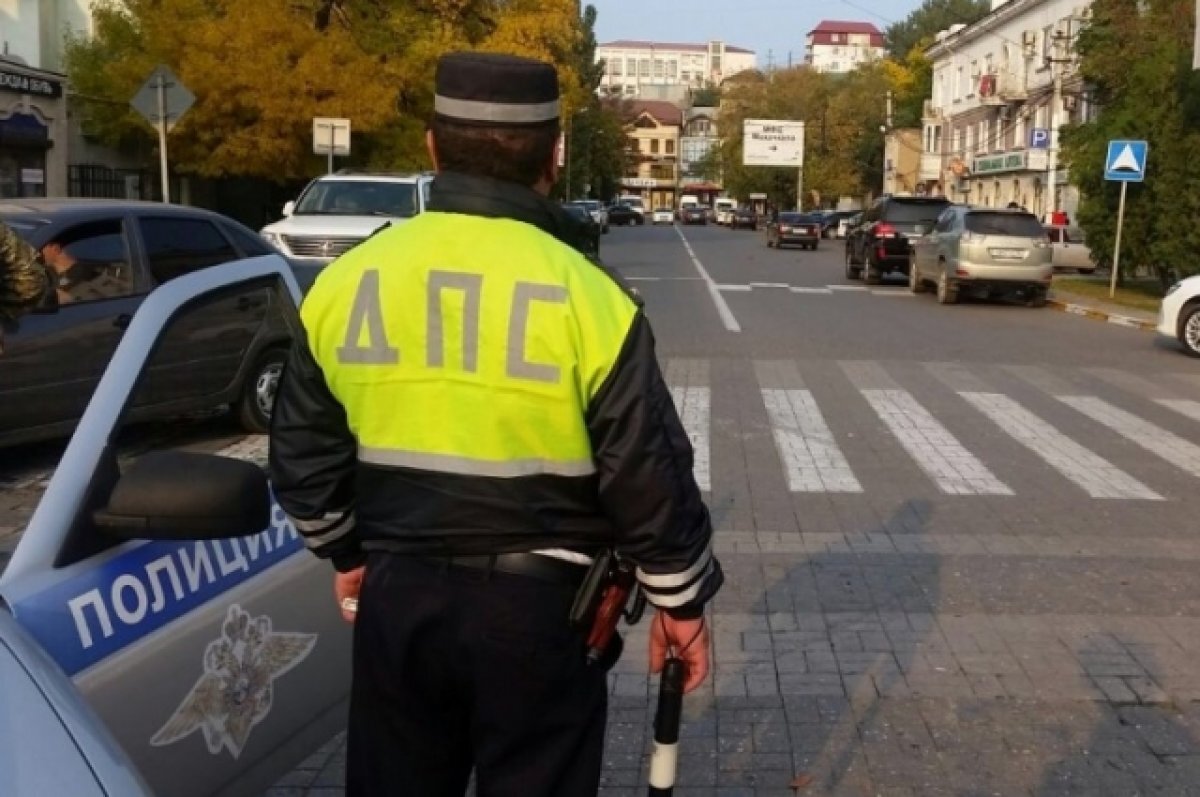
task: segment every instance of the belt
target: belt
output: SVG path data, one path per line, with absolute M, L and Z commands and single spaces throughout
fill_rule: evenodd
M 440 565 L 506 573 L 574 587 L 579 585 L 588 571 L 588 567 L 556 558 L 532 553 L 504 553 L 488 555 L 418 556 L 421 560 Z

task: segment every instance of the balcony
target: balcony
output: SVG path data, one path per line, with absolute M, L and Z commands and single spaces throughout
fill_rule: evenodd
M 923 104 L 922 120 L 927 121 L 933 121 L 942 119 L 944 114 L 941 108 L 934 105 L 932 99 L 924 99 Z
M 978 94 L 981 104 L 985 106 L 1003 106 L 1006 102 L 999 94 L 999 84 L 1000 80 L 998 75 L 994 73 L 980 75 L 978 78 Z
M 921 153 L 917 179 L 921 181 L 938 180 L 942 179 L 942 159 L 941 155 L 928 153 Z
M 1028 92 L 1023 79 L 1015 74 L 1009 73 L 1000 74 L 997 89 L 997 93 L 1000 98 L 1006 102 L 1022 102 L 1026 100 L 1028 96 Z

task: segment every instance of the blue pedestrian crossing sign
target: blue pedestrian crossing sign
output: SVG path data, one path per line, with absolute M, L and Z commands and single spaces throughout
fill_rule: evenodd
M 1147 161 L 1148 146 L 1145 140 L 1111 140 L 1108 144 L 1104 178 L 1109 181 L 1130 182 L 1139 182 L 1144 181 Z

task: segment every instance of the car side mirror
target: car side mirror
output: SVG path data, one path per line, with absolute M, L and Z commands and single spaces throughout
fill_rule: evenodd
M 290 200 L 283 205 L 282 212 L 283 217 L 289 217 L 293 215 L 295 208 L 295 202 Z
M 160 451 L 145 453 L 121 475 L 106 506 L 94 513 L 94 523 L 105 533 L 125 540 L 209 540 L 235 538 L 256 534 L 269 527 L 271 499 L 267 476 L 260 467 L 252 463 L 214 455 L 181 451 Z

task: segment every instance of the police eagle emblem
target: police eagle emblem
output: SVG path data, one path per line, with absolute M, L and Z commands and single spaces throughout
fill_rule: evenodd
M 317 634 L 273 632 L 271 617 L 263 615 L 253 618 L 237 604 L 230 606 L 219 638 L 207 644 L 203 660 L 203 672 L 175 712 L 151 740 L 153 746 L 166 746 L 182 740 L 198 729 L 202 730 L 209 752 L 216 756 L 224 746 L 235 759 L 239 757 L 253 728 L 266 717 L 272 706 L 274 681 L 297 665 L 309 655 L 317 640 Z

